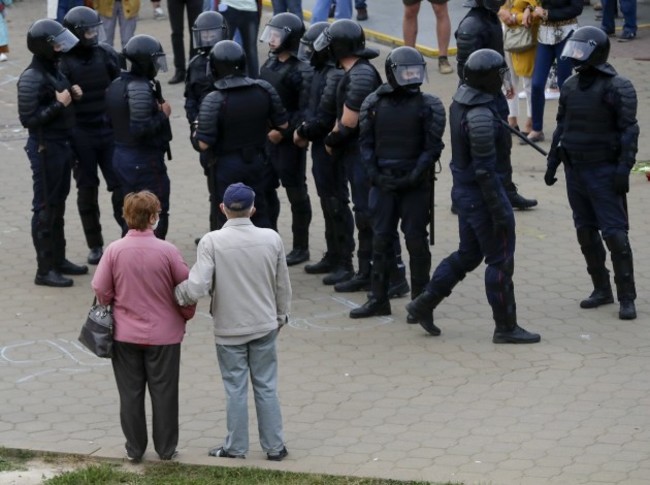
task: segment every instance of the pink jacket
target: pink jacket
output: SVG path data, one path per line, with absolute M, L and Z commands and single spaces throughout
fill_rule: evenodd
M 188 278 L 189 270 L 180 252 L 173 244 L 156 238 L 152 230 L 148 229 L 144 231 L 130 230 L 125 237 L 110 244 L 106 249 L 95 272 L 92 282 L 92 286 L 100 303 L 113 305 L 113 312 L 115 324 L 114 337 L 116 341 L 149 345 L 168 345 L 182 342 L 185 331 L 185 323 L 194 316 L 196 306 L 181 307 L 177 305 L 174 296 L 174 287 Z

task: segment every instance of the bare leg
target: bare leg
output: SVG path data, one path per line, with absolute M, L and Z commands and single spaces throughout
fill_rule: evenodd
M 420 3 L 416 3 L 408 6 L 404 5 L 403 22 L 403 32 L 404 42 L 406 46 L 416 47 L 415 46 L 418 30 L 418 15 L 420 7 Z
M 436 30 L 439 53 L 440 56 L 446 57 L 448 54 L 448 49 L 451 33 L 451 25 L 447 3 L 437 4 L 432 3 L 433 10 L 436 17 Z

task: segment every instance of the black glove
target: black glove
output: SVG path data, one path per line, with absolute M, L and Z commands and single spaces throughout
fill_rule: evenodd
M 408 176 L 408 183 L 410 187 L 418 187 L 425 183 L 427 176 L 429 172 L 429 166 L 416 166 L 410 173 Z
M 397 181 L 394 177 L 387 175 L 377 173 L 373 178 L 373 184 L 381 190 L 387 192 L 394 191 L 398 189 Z
M 555 176 L 556 172 L 556 169 L 548 167 L 547 168 L 544 177 L 545 184 L 548 186 L 551 186 L 555 184 L 557 180 Z
M 198 152 L 199 152 L 203 151 L 200 149 L 199 142 L 196 137 L 196 131 L 192 128 L 190 135 L 190 139 L 192 147 Z
M 621 170 L 617 170 L 614 177 L 614 190 L 616 194 L 623 195 L 629 192 L 629 172 Z

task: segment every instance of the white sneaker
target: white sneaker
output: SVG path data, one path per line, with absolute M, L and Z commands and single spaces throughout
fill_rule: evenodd
M 0 53 L 0 62 L 4 62 L 8 60 L 8 58 L 6 54 L 4 53 Z
M 550 88 L 545 90 L 545 99 L 548 100 L 552 100 L 559 99 L 560 95 L 560 91 L 557 89 L 550 89 Z
M 158 7 L 154 9 L 154 19 L 156 20 L 160 20 L 166 18 L 166 15 L 162 7 Z
M 518 93 L 518 99 L 525 99 L 527 98 L 527 94 L 526 91 L 522 91 Z

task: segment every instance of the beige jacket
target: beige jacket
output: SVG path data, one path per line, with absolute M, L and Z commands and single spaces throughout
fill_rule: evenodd
M 113 15 L 113 11 L 115 0 L 93 0 L 93 4 L 100 16 L 111 18 Z M 129 19 L 137 17 L 140 9 L 140 0 L 122 0 L 122 5 L 125 18 Z

